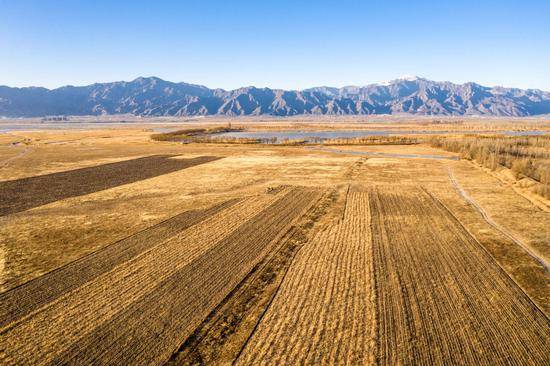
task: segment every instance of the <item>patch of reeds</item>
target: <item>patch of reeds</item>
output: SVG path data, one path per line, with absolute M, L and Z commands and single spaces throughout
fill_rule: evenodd
M 220 127 L 212 127 L 210 128 L 202 128 L 184 129 L 170 132 L 155 134 L 151 135 L 151 139 L 158 141 L 168 141 L 191 142 L 200 142 L 200 139 L 206 138 L 212 135 L 229 132 L 235 132 L 242 131 L 242 128 Z
M 279 139 L 275 137 L 267 138 L 232 137 L 233 136 L 219 136 L 219 134 L 229 132 L 244 131 L 241 128 L 214 127 L 216 128 L 201 128 L 187 129 L 164 133 L 151 135 L 152 139 L 158 141 L 170 141 L 186 143 L 240 144 L 275 144 L 281 146 L 290 146 L 317 145 L 321 144 L 326 145 L 408 145 L 419 143 L 419 139 L 414 137 L 400 136 L 367 136 L 347 138 L 324 138 L 312 136 L 312 137 L 292 139 L 288 138 Z
M 326 139 L 321 142 L 325 145 L 407 145 L 418 144 L 419 142 L 418 138 L 403 136 L 375 136 L 366 136 L 350 138 L 342 138 Z

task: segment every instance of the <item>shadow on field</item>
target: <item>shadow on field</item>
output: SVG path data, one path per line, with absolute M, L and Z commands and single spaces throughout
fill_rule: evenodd
M 62 172 L 8 181 L 0 182 L 0 216 L 3 216 L 26 210 L 66 198 L 89 194 L 95 192 L 173 172 L 219 159 L 219 157 L 208 156 L 186 159 L 169 159 L 175 155 L 154 155 L 145 157 Z

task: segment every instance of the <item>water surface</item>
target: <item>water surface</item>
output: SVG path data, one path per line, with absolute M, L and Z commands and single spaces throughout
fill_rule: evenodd
M 345 138 L 353 138 L 375 136 L 421 135 L 456 134 L 502 134 L 512 136 L 519 136 L 542 135 L 546 134 L 546 131 L 532 130 L 534 131 L 516 131 L 512 130 L 500 131 L 478 131 L 474 132 L 460 131 L 444 131 L 422 130 L 337 130 L 315 131 L 282 130 L 284 131 L 241 131 L 221 133 L 216 135 L 222 137 L 247 138 L 265 140 L 272 140 L 276 142 L 281 142 L 287 140 L 303 140 L 307 142 L 314 142 L 318 140 Z

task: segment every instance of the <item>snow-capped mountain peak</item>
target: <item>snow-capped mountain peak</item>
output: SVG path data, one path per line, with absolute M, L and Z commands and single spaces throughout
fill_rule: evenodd
M 396 80 L 407 81 L 415 81 L 423 78 L 420 77 L 415 75 L 409 75 L 407 74 L 397 78 Z
M 424 79 L 420 77 L 415 75 L 407 75 L 409 74 L 401 76 L 395 79 L 379 82 L 375 83 L 375 85 L 386 86 L 388 86 L 400 81 L 415 81 Z

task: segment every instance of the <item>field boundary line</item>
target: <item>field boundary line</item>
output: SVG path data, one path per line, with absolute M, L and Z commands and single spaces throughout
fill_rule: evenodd
M 282 277 L 280 282 L 275 290 L 263 312 L 261 314 L 248 337 L 240 349 L 232 363 L 232 365 L 235 365 L 246 347 L 258 328 L 263 318 L 270 308 L 284 281 L 291 266 L 290 264 L 285 270 Z M 292 256 L 290 263 L 293 262 L 297 254 L 301 249 L 300 247 Z
M 550 320 L 550 318 L 531 298 L 527 293 L 508 273 L 483 244 L 481 244 L 477 238 L 473 234 L 456 216 L 442 201 L 433 194 L 427 190 L 424 186 L 419 186 L 427 195 L 431 197 L 434 202 L 448 213 L 455 222 L 460 225 L 482 251 L 488 255 L 488 256 L 497 267 L 499 271 L 503 273 L 507 279 L 523 293 L 531 304 L 548 320 Z
M 0 302 L 5 295 L 26 285 L 39 278 L 61 271 L 66 267 L 87 259 L 102 251 L 105 251 L 125 240 L 127 240 L 137 235 L 146 231 L 157 227 L 171 220 L 181 214 L 190 211 L 202 211 L 217 208 L 223 209 L 228 208 L 234 205 L 243 199 L 239 198 L 232 198 L 234 199 L 227 200 L 215 205 L 208 207 L 203 210 L 190 210 L 179 212 L 178 214 L 169 217 L 153 225 L 132 233 L 118 240 L 78 258 L 77 258 L 62 265 L 35 278 L 29 280 L 1 293 L 0 294 Z M 194 226 L 200 222 L 200 221 L 190 226 L 189 228 Z
M 262 320 L 269 310 L 281 287 L 285 280 L 294 260 L 303 247 L 308 244 L 309 240 L 301 246 L 293 254 L 289 263 L 282 276 L 280 281 L 261 314 L 249 335 L 232 362 L 231 365 L 236 365 L 237 362 L 246 348 L 248 344 L 257 330 L 262 321 Z M 326 194 L 322 194 L 321 197 L 308 208 L 302 216 L 303 217 L 310 209 L 314 207 L 323 199 Z M 292 225 L 282 236 L 283 237 L 289 233 L 296 226 Z M 282 248 L 282 246 L 278 249 Z
M 23 151 L 22 151 L 15 155 L 4 160 L 0 163 L 0 169 L 4 169 L 5 168 L 13 161 L 29 153 L 34 150 L 29 146 L 26 146 Z
M 373 309 L 373 318 L 371 322 L 371 328 L 373 339 L 372 343 L 373 347 L 372 353 L 374 358 L 373 363 L 375 365 L 379 365 L 378 355 L 381 341 L 379 321 L 379 309 L 378 305 L 379 295 L 379 283 L 377 273 L 377 266 L 375 258 L 375 242 L 374 238 L 375 228 L 374 216 L 372 211 L 371 200 L 375 198 L 377 188 L 373 186 L 368 189 L 367 196 L 367 201 L 369 216 L 369 231 L 371 263 L 370 267 L 372 275 L 371 276 L 371 295 L 370 302 Z
M 350 184 L 348 184 L 346 192 L 344 198 L 345 196 L 344 206 L 342 210 L 342 213 L 340 218 L 340 222 L 343 222 L 344 220 L 347 209 L 348 203 L 348 199 L 350 188 Z
M 483 208 L 472 198 L 468 195 L 460 185 L 457 180 L 453 172 L 449 166 L 448 171 L 449 177 L 452 184 L 455 189 L 465 201 L 475 208 L 482 217 L 488 224 L 514 243 L 523 249 L 529 255 L 543 266 L 547 274 L 550 273 L 550 269 L 548 263 L 544 259 L 540 257 L 533 251 L 524 243 L 505 228 L 495 222 Z

